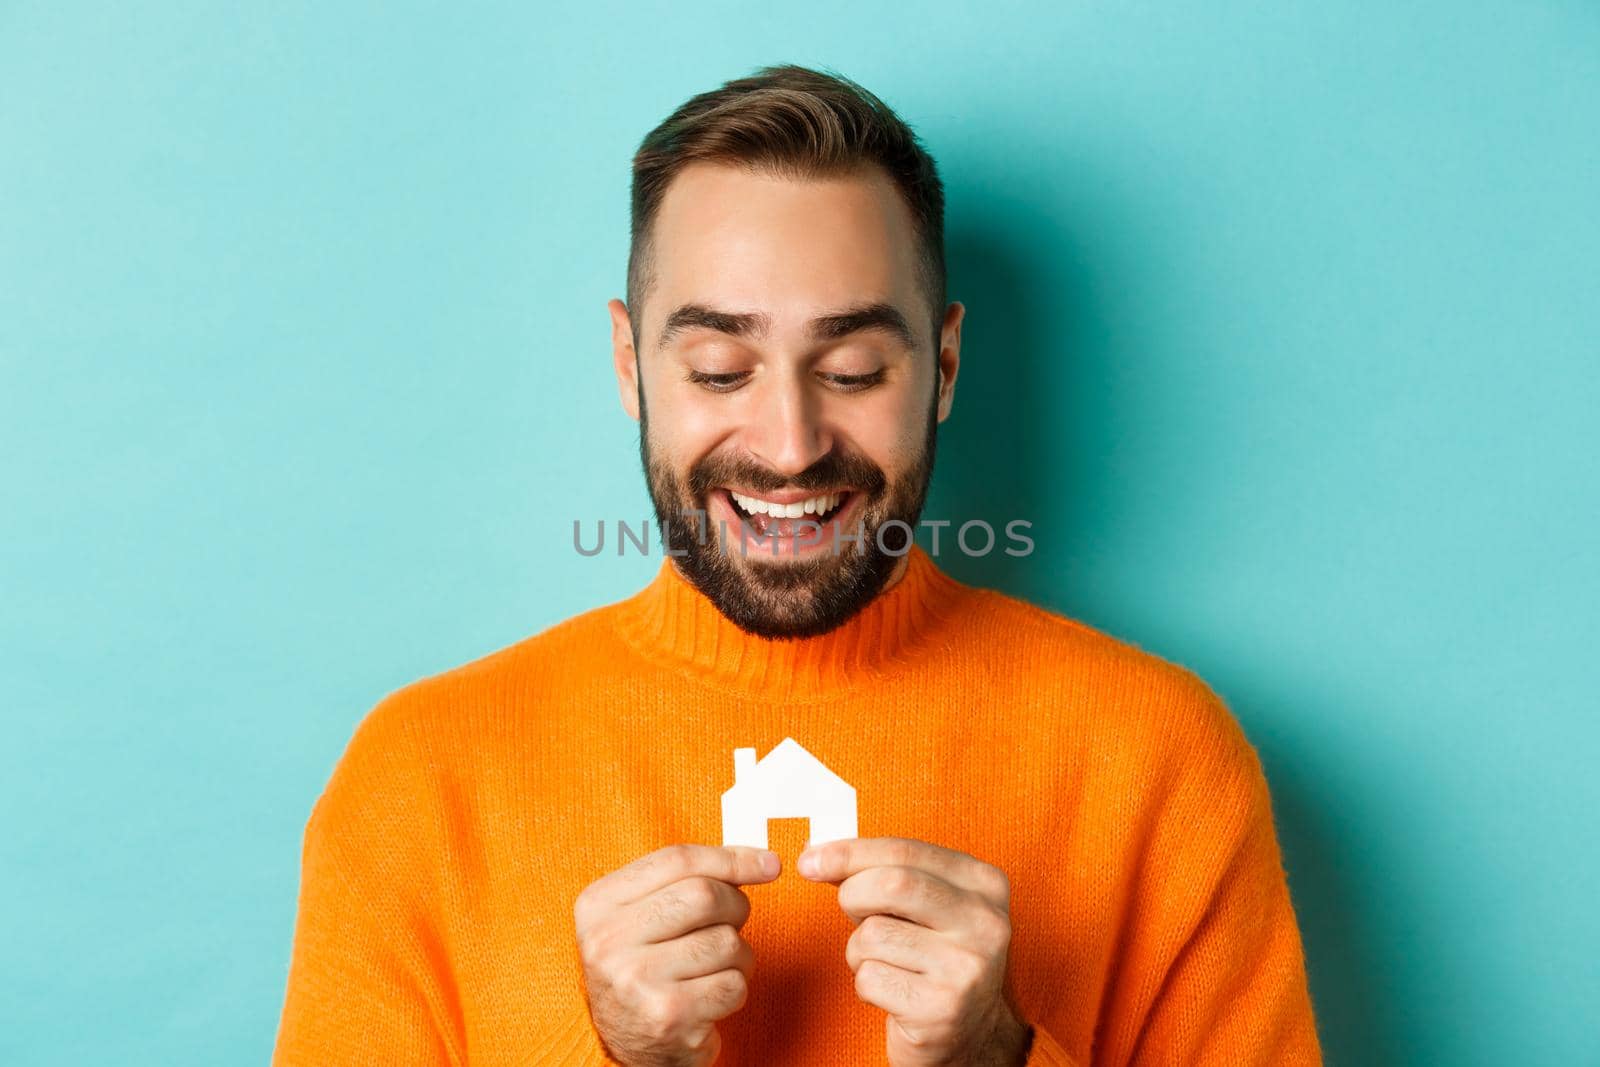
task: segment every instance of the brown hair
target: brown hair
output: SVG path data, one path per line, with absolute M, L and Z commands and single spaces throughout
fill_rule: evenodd
M 633 159 L 631 235 L 626 302 L 631 311 L 637 350 L 643 300 L 653 280 L 650 227 L 672 178 L 690 162 L 727 162 L 802 179 L 845 174 L 874 164 L 883 168 L 904 197 L 912 215 L 920 248 L 921 279 L 933 311 L 933 336 L 937 345 L 946 301 L 943 235 L 943 189 L 935 163 L 910 128 L 874 94 L 842 75 L 790 64 L 765 67 L 689 99 L 645 137 Z

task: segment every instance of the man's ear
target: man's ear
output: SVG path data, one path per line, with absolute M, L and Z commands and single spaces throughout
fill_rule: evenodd
M 964 305 L 959 302 L 952 302 L 947 308 L 941 331 L 940 347 L 938 356 L 939 388 L 937 418 L 941 423 L 948 417 L 953 403 L 953 394 L 960 361 L 961 326 L 964 318 Z
M 638 401 L 639 385 L 637 378 L 638 366 L 633 342 L 631 322 L 628 309 L 621 300 L 613 299 L 607 302 L 612 324 L 612 341 L 614 368 L 617 378 L 620 399 L 624 409 L 630 417 L 637 421 L 639 417 Z

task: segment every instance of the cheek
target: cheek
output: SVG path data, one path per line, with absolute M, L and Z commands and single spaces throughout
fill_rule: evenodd
M 719 398 L 707 396 L 700 390 L 657 389 L 652 392 L 647 384 L 646 397 L 652 448 L 681 470 L 705 456 L 735 427 L 730 423 L 728 406 L 709 402 Z
M 735 428 L 726 411 L 709 404 L 691 402 L 684 405 L 676 420 L 673 431 L 680 453 L 692 461 L 700 458 L 710 451 Z
M 869 401 L 864 398 L 852 406 L 839 424 L 855 447 L 886 470 L 903 468 L 919 453 L 925 436 L 927 411 L 925 405 L 904 394 L 897 393 L 873 398 Z

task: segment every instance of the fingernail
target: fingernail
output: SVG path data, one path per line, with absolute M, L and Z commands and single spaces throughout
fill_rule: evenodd
M 781 863 L 779 856 L 773 850 L 764 850 L 760 857 L 760 864 L 763 874 L 768 877 L 772 877 L 778 875 Z
M 797 868 L 802 875 L 810 877 L 816 876 L 819 872 L 820 862 L 817 853 L 807 849 L 801 853 L 797 861 Z

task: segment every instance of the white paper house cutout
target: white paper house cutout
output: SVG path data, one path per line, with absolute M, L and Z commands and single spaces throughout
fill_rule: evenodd
M 721 795 L 723 844 L 768 848 L 767 820 L 774 818 L 809 818 L 809 845 L 857 836 L 856 790 L 790 737 L 786 738 L 758 762 L 755 748 L 734 749 L 735 784 Z

